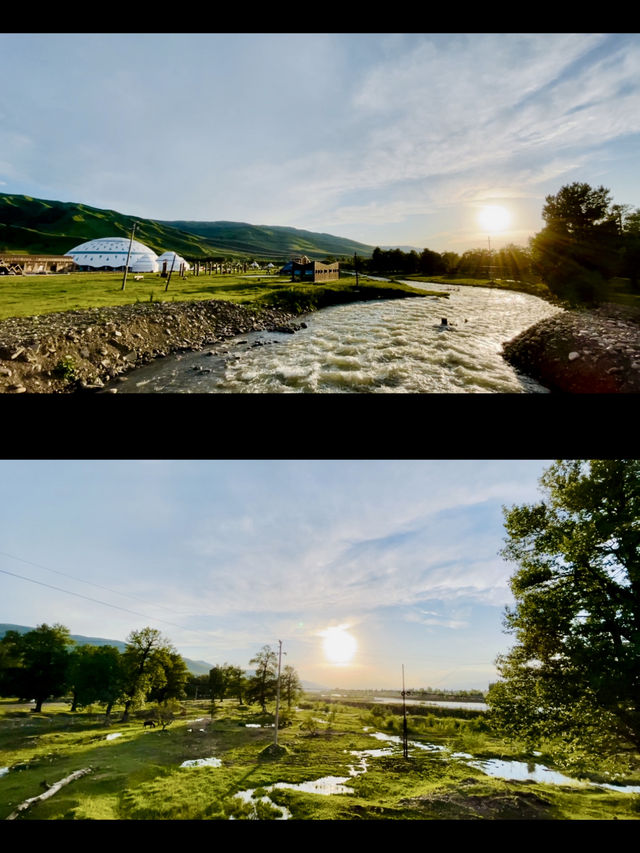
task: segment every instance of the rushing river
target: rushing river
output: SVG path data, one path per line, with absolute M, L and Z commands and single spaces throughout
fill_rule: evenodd
M 501 345 L 532 325 L 561 310 L 536 297 L 522 293 L 483 288 L 423 284 L 424 289 L 446 291 L 450 296 L 364 302 L 331 307 L 303 317 L 308 327 L 295 333 L 254 332 L 221 342 L 200 352 L 163 358 L 130 373 L 126 381 L 112 385 L 121 393 L 358 392 L 386 392 L 493 393 L 546 392 L 536 381 L 520 376 L 501 356 Z M 441 321 L 446 316 L 447 327 Z

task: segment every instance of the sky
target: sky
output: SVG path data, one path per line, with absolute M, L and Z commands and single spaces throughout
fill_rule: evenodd
M 610 189 L 614 203 L 640 207 L 640 34 L 630 33 L 469 33 L 194 33 L 9 33 L 0 38 L 0 192 L 81 203 L 150 219 L 227 220 L 324 232 L 376 246 L 412 246 L 440 252 L 523 244 L 542 227 L 544 197 L 575 181 Z M 508 215 L 507 223 L 485 225 L 479 217 L 487 207 L 501 207 Z
M 28 626 L 62 623 L 74 634 L 125 641 L 129 633 L 147 626 L 158 629 L 187 658 L 250 668 L 249 661 L 265 644 L 276 650 L 281 639 L 285 664 L 293 665 L 302 679 L 327 688 L 399 688 L 404 665 L 407 688 L 484 689 L 496 679 L 495 658 L 515 644 L 502 625 L 505 607 L 514 604 L 508 582 L 516 567 L 499 556 L 504 543 L 503 508 L 540 500 L 539 479 L 551 461 L 524 460 L 6 460 L 0 462 L 0 622 Z M 356 644 L 353 657 L 327 656 L 325 640 L 346 635 Z

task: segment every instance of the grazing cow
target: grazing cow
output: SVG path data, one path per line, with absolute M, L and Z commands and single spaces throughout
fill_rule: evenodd
M 152 720 L 146 720 L 143 725 L 145 726 L 143 727 L 156 727 L 156 722 Z

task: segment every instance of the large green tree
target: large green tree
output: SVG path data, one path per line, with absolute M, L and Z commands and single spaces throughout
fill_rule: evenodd
M 575 182 L 561 188 L 557 194 L 547 196 L 541 213 L 546 225 L 531 241 L 531 250 L 534 266 L 550 289 L 558 296 L 573 303 L 596 303 L 606 296 L 608 279 L 615 274 L 619 260 L 619 230 L 620 206 L 613 205 L 609 190 L 601 186 L 593 189 L 588 183 Z
M 176 653 L 169 641 L 156 629 L 146 627 L 138 631 L 132 631 L 127 638 L 123 660 L 125 676 L 123 722 L 128 720 L 130 710 L 142 706 L 151 692 L 164 686 L 168 680 L 163 663 L 167 654 Z
M 3 693 L 9 692 L 22 698 L 34 698 L 36 713 L 41 711 L 43 702 L 53 696 L 62 695 L 66 689 L 68 681 L 69 648 L 73 643 L 67 628 L 58 624 L 51 626 L 43 624 L 23 634 L 13 631 L 7 632 L 2 642 L 2 656 L 8 665 L 3 680 Z
M 105 716 L 109 717 L 113 706 L 121 697 L 124 689 L 124 678 L 123 657 L 117 648 L 109 645 L 99 646 L 87 644 L 78 646 L 71 652 L 68 671 L 68 680 L 72 693 L 72 711 L 94 703 L 106 706 Z
M 491 686 L 488 697 L 494 722 L 507 734 L 523 738 L 532 744 L 548 738 L 562 738 L 568 749 L 596 752 L 626 748 L 640 751 L 640 460 L 577 461 L 558 461 L 546 470 L 540 481 L 544 497 L 542 502 L 505 509 L 507 539 L 502 555 L 519 566 L 510 581 L 516 604 L 506 612 L 505 625 L 516 637 L 516 646 L 496 661 L 502 680 Z

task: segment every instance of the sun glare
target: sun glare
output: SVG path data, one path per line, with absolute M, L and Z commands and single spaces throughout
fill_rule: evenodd
M 487 206 L 482 208 L 478 214 L 478 220 L 480 224 L 485 231 L 502 231 L 510 224 L 511 216 L 509 212 L 506 208 L 499 206 Z
M 342 665 L 349 663 L 355 654 L 357 647 L 357 642 L 353 636 L 345 629 L 349 626 L 338 626 L 340 627 L 327 628 L 323 633 L 324 638 L 323 643 L 323 648 L 325 656 L 330 663 Z

